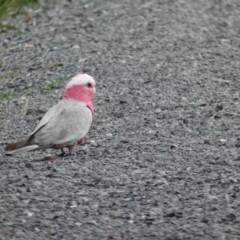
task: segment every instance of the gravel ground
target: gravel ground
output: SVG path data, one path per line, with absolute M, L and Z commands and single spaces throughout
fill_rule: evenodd
M 170 240 L 185 239 L 240 239 L 240 157 L 239 152 L 240 142 L 239 69 L 240 51 L 240 0 L 198 0 L 164 0 L 146 1 L 138 0 L 108 1 L 92 0 L 70 1 L 56 0 L 49 5 L 44 4 L 33 10 L 33 20 L 26 24 L 22 15 L 15 20 L 19 30 L 2 32 L 0 44 L 1 94 L 10 91 L 24 96 L 1 102 L 1 117 L 0 228 L 0 239 L 158 239 Z M 45 155 L 55 152 L 51 150 L 34 152 L 10 157 L 5 156 L 3 149 L 6 144 L 30 133 L 46 110 L 60 99 L 65 85 L 71 76 L 79 72 L 85 72 L 93 76 L 97 81 L 96 114 L 93 130 L 88 134 L 86 145 L 77 148 L 77 156 L 67 156 L 52 162 L 45 160 Z M 46 68 L 56 62 L 56 67 Z

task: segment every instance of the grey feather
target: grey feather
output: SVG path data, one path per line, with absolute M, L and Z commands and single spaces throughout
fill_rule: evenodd
M 7 152 L 7 154 L 17 154 L 22 152 L 52 147 L 56 148 L 68 146 L 73 146 L 77 141 L 85 136 L 89 130 L 91 126 L 93 118 L 91 110 L 88 108 L 86 103 L 67 99 L 63 99 L 57 104 L 48 110 L 48 111 L 43 117 L 35 129 L 28 138 L 22 141 L 8 145 L 5 149 Z
M 86 135 L 89 130 L 92 122 L 92 114 L 91 110 L 87 107 L 86 103 L 80 102 L 73 100 L 61 100 L 59 103 L 50 109 L 40 122 L 37 127 L 33 132 L 35 141 L 38 145 L 43 146 L 53 146 L 55 147 L 70 146 Z

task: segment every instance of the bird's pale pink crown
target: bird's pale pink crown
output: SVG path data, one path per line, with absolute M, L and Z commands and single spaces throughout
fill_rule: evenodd
M 66 99 L 72 99 L 77 101 L 86 102 L 90 109 L 94 112 L 92 101 L 94 97 L 96 92 L 95 85 L 95 81 L 90 75 L 86 74 L 79 74 L 74 77 L 71 80 L 66 86 L 63 98 Z

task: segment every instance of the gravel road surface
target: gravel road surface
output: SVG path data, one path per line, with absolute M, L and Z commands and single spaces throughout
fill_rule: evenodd
M 26 24 L 24 16 L 18 16 L 14 21 L 19 30 L 1 31 L 0 36 L 1 149 L 0 154 L 0 239 L 67 239 L 82 239 L 86 240 L 101 239 L 158 239 L 163 240 L 240 239 L 240 104 L 239 88 L 240 64 L 240 0 L 156 0 L 152 1 L 136 0 L 111 1 L 87 0 L 71 1 L 55 0 L 47 4 L 42 4 L 31 10 L 33 19 Z M 93 76 L 97 83 L 97 95 L 95 100 L 96 114 L 94 124 L 85 144 L 77 149 L 75 156 L 66 156 L 53 162 L 47 161 L 45 156 L 55 151 L 49 150 L 35 152 L 9 157 L 4 154 L 4 147 L 7 143 L 20 139 L 31 132 L 47 109 L 60 99 L 65 85 L 71 76 L 82 71 Z

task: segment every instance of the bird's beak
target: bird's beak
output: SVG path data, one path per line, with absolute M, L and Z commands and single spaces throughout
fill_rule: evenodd
M 93 92 L 95 96 L 96 90 L 96 89 L 97 88 L 93 87 Z

